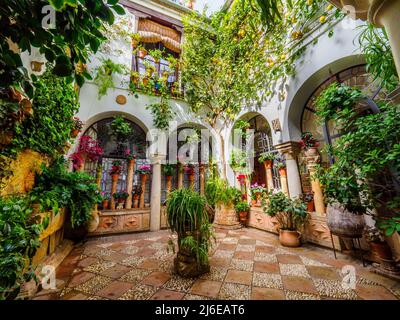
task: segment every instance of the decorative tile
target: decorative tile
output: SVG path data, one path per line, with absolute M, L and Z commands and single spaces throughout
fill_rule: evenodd
M 222 243 L 237 244 L 239 240 L 238 238 L 232 237 L 225 237 L 222 241 Z
M 146 300 L 153 296 L 157 290 L 155 287 L 146 285 L 139 285 L 129 290 L 119 297 L 119 300 Z
M 101 273 L 106 270 L 116 265 L 116 263 L 111 261 L 106 261 L 108 262 L 102 262 L 91 265 L 85 268 L 84 267 L 84 271 L 97 273 Z
M 111 279 L 107 277 L 101 276 L 100 275 L 94 277 L 86 282 L 79 285 L 75 287 L 75 289 L 89 294 L 95 294 L 106 286 L 111 282 Z
M 255 245 L 250 245 L 238 244 L 236 248 L 236 251 L 238 251 L 251 252 L 255 251 Z
M 124 281 L 135 283 L 138 283 L 142 281 L 145 277 L 151 273 L 151 271 L 150 270 L 140 269 L 134 269 L 130 271 L 122 276 L 119 280 Z
M 283 289 L 283 286 L 281 276 L 278 274 L 274 274 L 264 273 L 254 272 L 253 275 L 253 286 L 270 288 L 277 289 Z
M 192 278 L 184 278 L 177 275 L 172 275 L 172 277 L 163 285 L 163 289 L 164 288 L 177 291 L 188 292 L 193 284 L 196 280 Z
M 215 298 L 218 296 L 220 288 L 221 288 L 222 282 L 217 281 L 205 280 L 197 280 L 193 285 L 190 292 L 193 294 L 210 297 Z
M 255 252 L 254 261 L 259 261 L 263 262 L 276 263 L 277 261 L 276 255 L 267 253 L 259 252 Z
M 282 276 L 282 280 L 283 284 L 285 290 L 302 292 L 312 294 L 318 294 L 317 290 L 316 289 L 312 280 L 304 277 L 290 276 Z
M 313 259 L 311 259 L 307 257 L 301 255 L 300 258 L 302 260 L 303 264 L 309 266 L 326 267 L 330 267 L 329 265 L 322 263 Z
M 191 294 L 186 294 L 184 298 L 182 299 L 185 300 L 212 300 L 212 298 L 204 296 Z
M 144 261 L 144 259 L 143 257 L 133 256 L 131 257 L 130 257 L 121 261 L 120 264 L 125 265 L 123 266 L 135 267 L 137 266 Z
M 310 276 L 305 266 L 301 264 L 286 264 L 280 263 L 279 265 L 281 274 L 284 275 L 291 276 L 304 277 L 309 278 Z
M 276 289 L 261 287 L 252 287 L 251 301 L 252 300 L 285 300 L 285 295 L 284 291 L 280 289 Z
M 219 281 L 224 281 L 226 275 L 228 270 L 226 268 L 211 266 L 210 268 L 210 272 L 206 274 L 201 275 L 200 278 L 201 279 Z
M 321 300 L 321 299 L 318 295 L 301 292 L 293 291 L 286 291 L 285 295 L 287 300 Z
M 127 291 L 132 288 L 133 284 L 131 283 L 124 282 L 118 281 L 114 281 L 99 291 L 97 293 L 98 296 L 104 297 L 108 299 L 117 299 L 121 296 Z
M 252 281 L 252 276 L 253 276 L 251 272 L 235 270 L 228 270 L 228 272 L 225 279 L 225 282 L 230 282 L 234 283 L 247 285 L 251 285 Z
M 184 295 L 184 293 L 182 293 L 174 291 L 163 289 L 161 289 L 155 293 L 150 299 L 153 300 L 179 300 L 183 299 Z
M 341 282 L 332 280 L 314 279 L 313 281 L 316 288 L 320 295 L 323 296 L 341 299 L 353 300 L 357 299 L 357 296 L 353 289 L 344 289 Z
M 251 287 L 246 285 L 237 284 L 229 283 L 224 283 L 221 287 L 220 292 L 218 296 L 218 299 L 227 300 L 248 300 L 250 299 L 251 291 Z
M 139 247 L 132 245 L 130 245 L 126 247 L 119 252 L 126 254 L 131 255 L 132 255 L 136 254 L 139 250 Z
M 169 274 L 163 272 L 159 272 L 155 271 L 157 272 L 153 272 L 145 278 L 144 279 L 142 283 L 147 285 L 151 285 L 156 287 L 160 287 L 166 283 L 171 277 Z
M 230 268 L 233 269 L 252 272 L 251 271 L 253 270 L 253 266 L 254 262 L 253 261 L 238 259 L 232 259 L 231 262 Z
M 234 253 L 234 251 L 222 250 L 216 250 L 213 256 L 214 257 L 228 258 L 232 258 L 232 257 Z

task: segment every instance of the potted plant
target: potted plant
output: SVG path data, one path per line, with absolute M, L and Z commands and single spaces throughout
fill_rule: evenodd
M 133 168 L 136 158 L 136 154 L 134 154 L 133 150 L 129 149 L 131 148 L 127 148 L 124 150 L 124 154 L 128 161 L 128 165 L 129 167 L 132 166 Z
M 278 170 L 280 176 L 285 177 L 286 177 L 286 163 L 284 161 L 280 160 L 278 160 L 275 165 L 275 166 Z
M 116 160 L 112 162 L 112 166 L 109 172 L 112 178 L 113 183 L 114 182 L 118 181 L 120 175 L 122 171 L 122 165 L 121 161 L 117 160 Z
M 153 58 L 155 63 L 158 64 L 160 60 L 163 56 L 164 52 L 158 49 L 152 49 L 154 50 L 149 50 L 149 55 Z
M 245 185 L 246 183 L 246 175 L 244 174 L 239 174 L 237 177 L 237 179 L 240 185 Z
M 297 247 L 301 245 L 301 233 L 297 230 L 305 223 L 307 216 L 306 205 L 299 199 L 289 199 L 284 193 L 279 191 L 280 192 L 270 192 L 268 196 L 269 203 L 268 206 L 264 207 L 264 212 L 278 221 L 279 227 L 279 238 L 281 245 L 289 247 Z
M 302 194 L 302 199 L 307 206 L 307 211 L 309 212 L 313 212 L 315 211 L 314 196 L 314 192 L 312 191 L 308 192 L 306 192 Z
M 81 171 L 86 160 L 89 160 L 95 163 L 103 153 L 103 149 L 100 147 L 99 143 L 88 135 L 85 135 L 80 138 L 80 141 L 78 146 L 77 151 L 70 155 L 70 159 L 72 160 L 73 166 L 75 170 Z
M 174 268 L 176 273 L 183 277 L 195 277 L 210 271 L 209 259 L 208 254 L 214 237 L 213 233 L 206 209 L 206 202 L 205 198 L 190 189 L 179 189 L 170 193 L 167 200 L 167 220 L 172 232 L 176 232 L 178 236 L 178 252 L 174 262 Z M 171 239 L 168 246 L 175 248 L 174 244 Z
M 274 153 L 270 152 L 264 152 L 266 153 L 262 153 L 258 159 L 259 163 L 263 163 L 266 169 L 267 168 L 272 168 L 272 164 L 276 157 L 276 156 Z
M 254 197 L 257 205 L 261 205 L 261 199 L 263 195 L 265 195 L 267 190 L 266 189 L 265 185 L 263 184 L 259 185 L 257 182 L 250 186 L 251 194 L 255 196 Z
M 151 172 L 151 166 L 149 165 L 141 165 L 136 171 L 137 174 L 140 174 L 141 182 L 142 186 L 144 186 L 147 180 L 148 176 Z
M 194 165 L 192 164 L 186 164 L 184 167 L 184 171 L 187 175 L 190 183 L 193 183 L 195 178 L 195 174 Z
M 178 60 L 172 55 L 170 53 L 167 57 L 168 67 L 173 70 L 175 70 L 178 64 Z
M 172 178 L 175 173 L 175 168 L 173 165 L 169 164 L 165 164 L 163 167 L 163 171 L 165 175 L 166 183 L 166 187 L 168 193 L 171 190 Z
M 139 204 L 139 199 L 142 192 L 142 190 L 141 186 L 137 185 L 134 185 L 132 190 L 133 206 L 134 208 L 138 208 Z
M 133 33 L 130 35 L 131 39 L 131 43 L 133 48 L 136 49 L 139 44 L 141 40 L 141 38 L 140 34 L 136 33 Z
M 140 73 L 136 71 L 131 71 L 131 81 L 136 85 L 134 86 L 138 86 L 139 84 L 140 77 Z
M 156 71 L 156 67 L 155 66 L 152 62 L 146 61 L 144 61 L 143 64 L 145 66 L 146 70 L 146 76 L 149 78 L 151 78 Z
M 370 247 L 371 251 L 372 257 L 377 262 L 392 260 L 392 254 L 391 250 L 389 246 L 385 241 L 384 235 L 383 235 L 382 231 L 375 227 L 366 227 L 363 234 Z
M 129 123 L 123 116 L 115 116 L 112 121 L 111 124 L 111 128 L 112 134 L 116 139 L 119 143 L 126 141 L 131 134 L 132 132 L 132 128 Z
M 83 127 L 83 123 L 78 117 L 74 117 L 73 119 L 74 123 L 73 128 L 71 132 L 71 136 L 74 138 L 76 138 Z
M 138 45 L 134 52 L 136 53 L 139 58 L 143 59 L 147 56 L 148 52 L 147 51 L 142 45 Z
M 105 192 L 101 192 L 102 202 L 102 206 L 104 210 L 107 210 L 109 208 L 109 204 L 110 196 L 109 194 Z
M 236 211 L 239 215 L 239 219 L 243 226 L 246 226 L 247 221 L 248 217 L 248 214 L 250 210 L 250 208 L 249 204 L 245 201 L 240 201 L 235 205 L 235 209 Z
M 303 132 L 301 136 L 301 141 L 300 139 L 299 143 L 301 147 L 305 152 L 306 157 L 314 156 L 318 155 L 318 149 L 317 149 L 319 145 L 318 141 L 314 138 L 311 132 Z
M 126 191 L 119 191 L 121 192 L 117 192 L 113 194 L 114 199 L 116 200 L 121 207 L 123 207 L 124 202 L 125 202 L 129 195 L 128 194 Z

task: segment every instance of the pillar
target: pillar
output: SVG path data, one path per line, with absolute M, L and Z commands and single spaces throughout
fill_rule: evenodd
M 270 160 L 266 160 L 268 161 L 264 161 L 264 166 L 266 174 L 267 190 L 269 191 L 273 189 L 274 189 L 273 179 L 273 175 L 272 168 L 273 162 Z
M 128 195 L 128 197 L 126 201 L 126 209 L 131 209 L 132 207 L 132 197 L 133 183 L 134 173 L 135 161 L 133 158 L 132 160 L 128 160 L 127 177 L 126 184 L 126 188 Z
M 146 185 L 148 177 L 148 174 L 142 174 L 140 175 L 141 183 L 141 191 L 139 201 L 139 208 L 144 208 L 145 195 Z
M 205 193 L 205 166 L 204 164 L 200 164 L 199 169 L 199 183 L 200 195 L 204 195 Z
M 285 183 L 286 181 L 288 194 L 292 199 L 301 196 L 302 192 L 302 188 L 299 170 L 297 162 L 297 156 L 300 152 L 300 148 L 298 142 L 291 141 L 275 146 L 275 147 L 280 153 L 284 155 L 286 162 L 286 178 L 283 179 Z M 281 183 L 282 185 L 282 176 L 281 178 Z
M 152 168 L 152 173 L 151 196 L 151 202 L 150 225 L 150 231 L 155 231 L 160 230 L 161 226 L 161 162 L 166 156 L 158 155 L 151 156 Z
M 287 169 L 285 168 L 281 168 L 283 169 L 279 169 L 279 171 L 281 186 L 282 192 L 289 196 L 289 192 L 287 176 Z
M 307 168 L 309 172 L 311 183 L 311 187 L 314 194 L 314 199 L 315 211 L 316 213 L 321 215 L 325 214 L 325 207 L 323 194 L 321 186 L 319 181 L 315 176 L 317 166 L 320 161 L 320 155 L 318 154 L 319 155 L 308 156 L 306 157 L 307 167 Z
M 183 183 L 184 175 L 183 168 L 182 164 L 177 164 L 178 172 L 178 178 L 177 185 L 177 189 L 181 189 L 183 187 Z
M 120 174 L 114 174 L 116 175 L 112 175 L 111 193 L 110 202 L 110 208 L 111 210 L 115 210 L 115 200 L 113 196 L 115 192 L 116 194 L 117 189 L 117 186 L 119 175 Z

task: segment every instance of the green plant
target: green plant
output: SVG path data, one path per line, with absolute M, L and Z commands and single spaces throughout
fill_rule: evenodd
M 14 137 L 11 144 L 7 148 L 6 152 L 15 155 L 20 151 L 24 149 L 30 149 L 52 156 L 56 156 L 64 153 L 65 144 L 69 141 L 71 132 L 75 124 L 73 117 L 79 108 L 78 98 L 72 84 L 63 78 L 57 77 L 52 74 L 52 67 L 48 65 L 47 70 L 42 76 L 38 77 L 34 84 L 36 89 L 33 98 L 33 108 L 34 112 L 32 116 L 26 117 L 24 121 L 16 123 L 14 130 Z
M 107 58 L 108 59 L 103 59 L 101 64 L 95 70 L 96 75 L 94 79 L 94 83 L 98 86 L 98 99 L 99 99 L 107 94 L 108 89 L 115 88 L 115 84 L 113 79 L 113 75 L 118 74 L 125 75 L 123 74 L 128 74 L 125 65 L 116 63 L 114 63 L 111 59 Z
M 264 161 L 269 160 L 273 161 L 274 160 L 276 159 L 276 154 L 275 154 L 271 152 L 264 152 L 266 153 L 262 153 L 258 159 L 259 163 L 264 163 Z
M 138 43 L 141 41 L 141 35 L 138 33 L 134 33 L 130 34 L 130 36 L 133 42 L 134 41 Z
M 117 174 L 121 174 L 122 170 L 122 165 L 121 161 L 117 160 L 114 160 L 112 163 L 112 167 L 110 169 L 109 174 L 112 175 Z
M 123 199 L 121 200 L 125 200 L 127 199 L 129 195 L 128 193 L 124 191 L 119 191 L 121 192 L 116 192 L 113 194 L 113 198 L 116 200 Z
M 152 49 L 154 50 L 149 50 L 149 52 L 148 52 L 151 57 L 153 57 L 153 58 L 156 63 L 160 61 L 160 60 L 163 56 L 164 55 L 164 51 L 162 51 L 158 49 Z
M 313 136 L 311 132 L 306 132 L 302 133 L 300 142 L 299 143 L 302 149 L 307 150 L 311 149 L 309 148 L 314 148 L 318 147 L 319 143 L 318 142 Z
M 275 166 L 278 170 L 283 169 L 287 168 L 286 167 L 286 163 L 284 162 L 277 162 L 276 161 Z
M 250 210 L 250 206 L 247 202 L 243 201 L 240 202 L 235 205 L 235 211 L 240 213 L 241 212 L 248 212 Z
M 177 68 L 178 64 L 178 60 L 172 55 L 170 53 L 167 57 L 167 60 L 169 68 L 173 70 Z
M 208 180 L 206 186 L 205 191 L 207 202 L 210 206 L 215 207 L 215 205 L 222 204 L 229 206 L 234 205 L 241 200 L 241 192 L 237 188 L 228 186 L 227 182 L 217 177 Z
M 359 89 L 350 87 L 345 85 L 334 82 L 319 95 L 316 101 L 316 114 L 323 122 L 331 120 L 338 121 L 340 118 L 339 114 L 343 116 L 344 113 L 353 113 L 356 104 L 363 96 Z
M 32 210 L 29 205 L 29 199 L 25 197 L 0 198 L 0 300 L 9 299 L 13 299 L 18 295 L 21 285 L 35 277 L 34 270 L 31 265 L 31 261 L 36 252 L 36 249 L 40 246 L 39 237 L 43 225 L 37 223 L 37 218 L 32 216 Z
M 78 172 L 67 172 L 65 165 L 65 160 L 62 158 L 58 158 L 48 167 L 42 166 L 42 173 L 36 176 L 35 186 L 31 191 L 29 195 L 31 203 L 40 203 L 42 211 L 53 210 L 56 214 L 59 208 L 64 208 L 68 209 L 71 215 L 71 221 L 72 227 L 78 227 L 84 224 L 91 219 L 91 213 L 95 204 L 101 201 L 101 196 L 97 186 L 94 182 L 93 178 L 84 173 Z
M 167 99 L 161 98 L 160 102 L 151 104 L 145 108 L 150 110 L 153 117 L 153 123 L 155 127 L 161 130 L 163 130 L 168 129 L 169 125 L 169 122 L 173 119 L 174 115 L 174 112 L 173 112 L 169 103 Z
M 264 212 L 270 216 L 276 218 L 282 230 L 296 231 L 305 222 L 307 218 L 307 214 L 306 205 L 299 199 L 294 200 L 289 198 L 282 192 L 269 192 L 268 197 L 269 202 L 268 206 L 264 207 Z
M 208 264 L 208 253 L 209 249 L 212 244 L 213 232 L 208 220 L 208 215 L 205 209 L 206 202 L 205 198 L 190 189 L 184 189 L 175 190 L 169 194 L 167 202 L 167 219 L 172 232 L 176 232 L 178 235 L 179 247 L 180 250 L 187 250 L 191 253 L 196 256 L 196 260 L 199 267 Z
M 166 176 L 172 176 L 174 175 L 176 170 L 174 165 L 170 164 L 165 164 L 163 167 L 163 171 Z
M 112 133 L 117 140 L 119 142 L 123 142 L 127 140 L 129 136 L 132 132 L 132 128 L 129 122 L 125 120 L 126 119 L 122 116 L 115 116 L 112 122 L 111 123 L 111 127 Z
M 32 47 L 37 48 L 45 56 L 46 60 L 55 65 L 53 72 L 56 76 L 65 77 L 71 82 L 73 75 L 78 86 L 82 86 L 85 78 L 92 79 L 86 71 L 80 71 L 76 66 L 80 63 L 86 63 L 90 53 L 97 51 L 101 43 L 106 39 L 104 26 L 107 24 L 112 25 L 114 21 L 114 12 L 118 14 L 125 14 L 124 9 L 113 0 L 89 0 L 85 1 L 57 0 L 23 0 L 19 1 L 5 0 L 0 9 L 0 17 L 14 17 L 10 19 L 3 19 L 0 34 L 0 45 L 2 49 L 0 54 L 0 68 L 1 72 L 0 87 L 4 88 L 15 87 L 25 91 L 29 97 L 33 97 L 33 88 L 31 80 L 35 80 L 33 76 L 29 77 L 27 70 L 23 65 L 20 53 L 30 53 Z M 47 5 L 51 5 L 57 12 L 55 28 L 43 28 L 43 22 L 48 20 L 39 18 L 44 16 L 42 10 Z M 18 45 L 19 53 L 14 52 L 8 41 Z
M 232 151 L 230 156 L 229 163 L 229 164 L 233 170 L 238 172 L 242 172 L 242 173 L 246 171 L 248 164 L 248 157 L 246 151 L 243 151 L 239 149 Z

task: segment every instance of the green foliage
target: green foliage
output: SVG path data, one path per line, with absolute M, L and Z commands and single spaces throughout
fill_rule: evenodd
M 163 173 L 167 176 L 173 176 L 175 174 L 176 170 L 174 165 L 169 164 L 165 164 L 163 167 Z
M 293 200 L 289 198 L 282 192 L 278 192 L 276 193 L 270 192 L 268 196 L 269 201 L 268 206 L 264 207 L 264 212 L 270 216 L 276 218 L 279 224 L 281 229 L 295 231 L 305 222 L 307 218 L 307 209 L 305 203 L 298 199 Z
M 238 202 L 235 206 L 236 213 L 237 212 L 248 212 L 250 209 L 250 205 L 245 201 L 240 201 L 242 202 Z
M 259 163 L 264 163 L 264 161 L 269 160 L 273 161 L 274 160 L 276 159 L 276 154 L 275 154 L 271 152 L 264 152 L 266 153 L 262 153 L 258 159 Z
M 24 282 L 28 281 L 34 277 L 34 270 L 30 264 L 31 260 L 40 244 L 39 239 L 39 235 L 42 229 L 41 225 L 36 223 L 35 219 L 32 215 L 32 209 L 30 209 L 28 199 L 21 197 L 15 198 L 0 198 L 0 300 L 7 299 L 13 299 L 19 293 L 20 287 Z
M 108 89 L 115 88 L 115 84 L 113 80 L 113 75 L 118 74 L 124 75 L 129 73 L 128 72 L 123 64 L 114 63 L 111 59 L 107 58 L 102 60 L 102 64 L 95 69 L 96 75 L 94 79 L 94 83 L 98 86 L 98 99 L 99 99 L 107 94 Z
M 208 250 L 212 243 L 213 234 L 211 226 L 208 220 L 208 215 L 205 209 L 206 205 L 206 201 L 205 198 L 190 189 L 184 189 L 175 190 L 169 194 L 167 201 L 167 217 L 169 226 L 173 232 L 177 232 L 180 249 L 188 250 L 196 256 L 198 265 L 203 265 L 208 263 Z
M 113 134 L 114 135 L 118 142 L 123 142 L 127 140 L 129 136 L 132 132 L 132 128 L 129 123 L 123 116 L 115 116 L 111 124 L 112 135 Z
M 363 96 L 359 89 L 350 87 L 343 84 L 333 83 L 321 93 L 318 97 L 316 101 L 316 114 L 323 122 L 331 120 L 338 121 L 343 117 L 343 113 L 351 114 L 354 112 L 354 108 L 356 104 Z
M 173 112 L 169 103 L 167 99 L 163 98 L 161 98 L 160 102 L 154 103 L 147 106 L 148 107 L 145 108 L 150 110 L 153 117 L 153 125 L 157 128 L 161 130 L 163 130 L 168 129 L 169 125 L 169 122 L 173 119 L 174 115 L 174 112 Z
M 7 88 L 11 86 L 21 88 L 32 98 L 33 90 L 27 71 L 23 66 L 20 55 L 12 51 L 7 41 L 9 39 L 20 47 L 21 52 L 31 52 L 31 47 L 36 47 L 43 53 L 48 61 L 55 64 L 53 71 L 55 75 L 68 78 L 69 83 L 74 75 L 77 84 L 82 86 L 84 79 L 91 79 L 90 75 L 85 71 L 83 73 L 74 68 L 77 63 L 86 63 L 91 52 L 96 52 L 100 45 L 105 40 L 104 33 L 104 24 L 112 25 L 114 21 L 114 13 L 123 14 L 125 10 L 114 0 L 53 0 L 49 1 L 41 0 L 24 0 L 18 1 L 6 0 L 0 8 L 0 14 L 2 25 L 0 32 L 0 46 L 1 50 L 0 61 L 0 69 L 2 76 L 0 80 L 0 87 Z M 43 28 L 42 21 L 47 22 L 41 10 L 50 3 L 57 11 L 55 28 Z
M 367 65 L 366 70 L 373 75 L 375 79 L 378 79 L 383 87 L 389 91 L 394 90 L 399 84 L 399 76 L 398 76 L 389 40 L 386 31 L 382 28 L 378 28 L 369 23 L 358 26 L 362 30 L 358 38 L 360 48 L 365 58 Z
M 227 182 L 217 177 L 213 177 L 215 178 L 208 179 L 206 185 L 205 190 L 205 194 L 208 204 L 212 207 L 216 207 L 214 206 L 220 204 L 229 205 L 234 205 L 241 200 L 241 192 L 237 188 L 228 186 Z
M 35 203 L 40 203 L 41 211 L 54 210 L 56 214 L 59 208 L 66 208 L 71 213 L 71 221 L 72 227 L 78 227 L 84 224 L 91 219 L 91 213 L 95 204 L 101 202 L 101 196 L 93 178 L 84 173 L 78 172 L 68 172 L 65 167 L 65 161 L 62 157 L 54 161 L 50 167 L 42 166 L 42 173 L 36 177 L 35 187 L 30 193 L 30 200 Z
M 229 163 L 229 164 L 233 170 L 239 172 L 243 173 L 247 171 L 248 163 L 248 159 L 246 151 L 243 151 L 239 149 L 235 149 L 237 150 L 232 151 L 230 156 Z
M 15 155 L 20 151 L 27 148 L 52 156 L 59 154 L 64 154 L 63 149 L 70 138 L 71 131 L 74 127 L 74 121 L 73 117 L 79 108 L 79 104 L 77 95 L 73 88 L 73 85 L 64 79 L 51 74 L 51 68 L 48 64 L 48 69 L 45 74 L 38 78 L 34 84 L 36 89 L 33 98 L 33 115 L 25 118 L 24 121 L 15 124 L 15 133 L 11 144 L 5 151 Z

